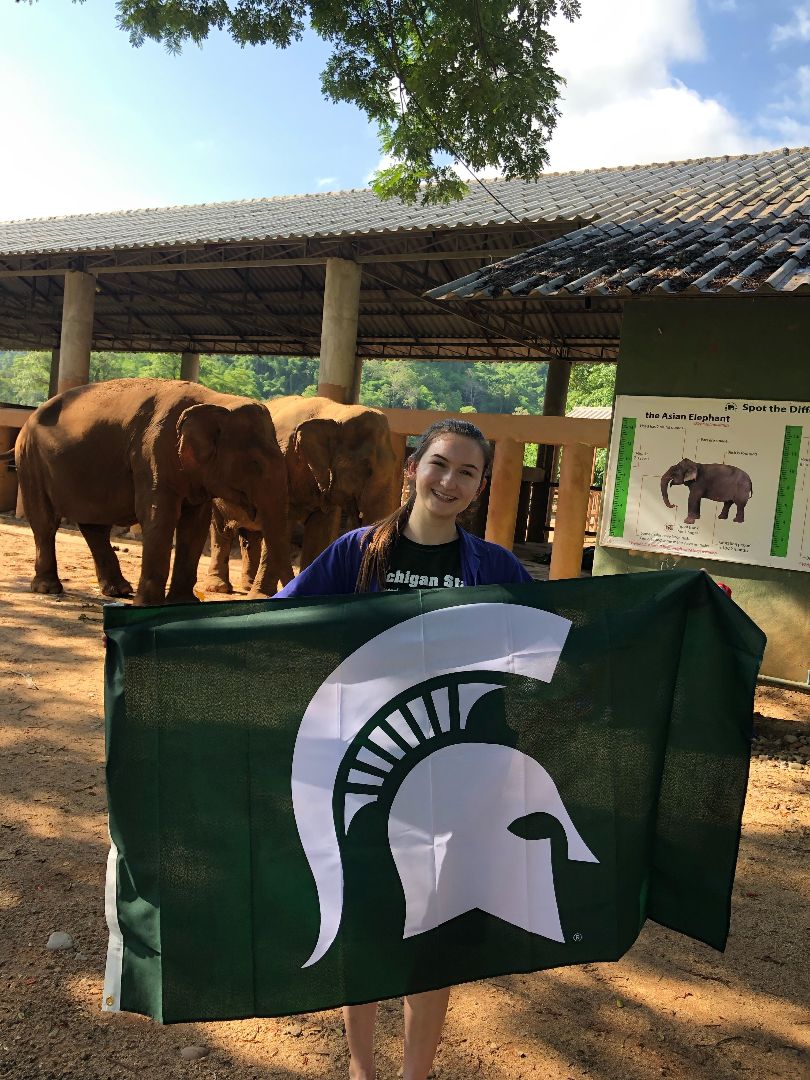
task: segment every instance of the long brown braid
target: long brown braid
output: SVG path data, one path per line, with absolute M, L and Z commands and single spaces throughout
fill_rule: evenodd
M 409 520 L 415 501 L 415 489 L 406 502 L 393 513 L 379 522 L 373 524 L 360 537 L 363 553 L 355 587 L 357 592 L 369 592 L 375 582 L 379 591 L 384 588 L 391 552 Z M 439 437 L 450 434 L 464 437 L 475 441 L 480 447 L 484 457 L 484 466 L 482 479 L 488 475 L 492 454 L 490 445 L 481 431 L 473 423 L 452 418 L 435 421 L 426 430 L 411 458 L 415 467 L 427 452 L 431 444 Z

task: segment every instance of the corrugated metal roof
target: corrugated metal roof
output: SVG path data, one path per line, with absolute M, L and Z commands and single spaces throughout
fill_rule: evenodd
M 512 222 L 583 221 L 593 216 L 588 201 L 577 193 L 575 184 L 564 174 L 535 183 L 520 181 L 486 181 L 500 202 L 475 183 L 461 202 L 439 206 L 410 206 L 398 200 L 382 201 L 369 189 L 285 196 L 264 199 L 6 222 L 0 222 L 0 256 L 87 251 L 177 247 L 203 244 L 258 243 L 305 237 L 344 237 L 420 231 L 451 227 L 476 227 Z
M 766 208 L 781 218 L 806 206 L 810 159 L 810 150 L 775 150 L 764 154 L 542 175 L 536 182 L 487 180 L 489 192 L 474 182 L 462 202 L 441 206 L 409 206 L 397 200 L 382 202 L 369 189 L 277 197 L 265 199 L 0 223 L 0 256 L 250 242 L 267 242 L 297 237 L 330 237 L 407 232 L 452 227 L 469 227 L 514 222 L 598 221 L 614 225 L 701 222 L 760 219 Z
M 429 292 L 433 299 L 505 296 L 555 296 L 673 294 L 748 295 L 754 293 L 810 291 L 810 149 L 806 148 L 669 166 L 669 190 L 650 184 L 594 222 Z

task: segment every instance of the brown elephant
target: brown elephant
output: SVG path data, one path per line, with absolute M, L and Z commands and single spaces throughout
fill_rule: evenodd
M 688 511 L 685 523 L 691 524 L 700 518 L 700 503 L 703 498 L 724 503 L 718 517 L 726 520 L 732 503 L 736 505 L 735 522 L 743 522 L 745 507 L 753 492 L 751 478 L 747 473 L 737 467 L 720 463 L 702 464 L 685 458 L 677 464 L 670 467 L 661 477 L 661 492 L 665 505 L 669 508 L 674 508 L 667 495 L 670 484 L 684 484 L 689 488 Z
M 395 460 L 387 420 L 381 411 L 358 405 L 342 405 L 322 397 L 283 396 L 267 403 L 287 465 L 290 521 L 304 526 L 300 566 L 302 570 L 341 533 L 341 519 L 347 517 L 350 527 L 382 518 L 396 509 Z M 211 559 L 204 589 L 211 592 L 230 592 L 228 560 L 233 538 L 238 530 L 243 554 L 243 587 L 250 585 L 260 549 L 254 525 L 227 500 L 215 499 L 211 535 Z
M 292 578 L 288 539 L 286 472 L 270 414 L 260 402 L 214 392 L 196 383 L 150 379 L 124 379 L 80 386 L 48 400 L 29 417 L 16 442 L 15 454 L 25 510 L 35 538 L 36 558 L 32 592 L 60 593 L 64 590 L 57 573 L 55 535 L 62 517 L 77 522 L 91 550 L 101 591 L 108 596 L 130 596 L 133 589 L 123 576 L 109 539 L 112 525 L 141 524 L 143 539 L 141 575 L 133 603 L 140 605 L 163 604 L 175 532 L 175 553 L 168 602 L 193 602 L 197 568 L 210 524 L 212 496 L 221 496 L 238 505 L 243 516 L 269 541 L 269 553 L 259 568 L 254 595 L 271 594 Z

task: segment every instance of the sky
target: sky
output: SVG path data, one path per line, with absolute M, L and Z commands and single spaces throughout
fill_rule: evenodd
M 136 50 L 116 25 L 114 0 L 90 0 L 81 6 L 64 0 L 40 0 L 32 5 L 5 0 L 0 15 L 0 220 L 246 199 L 366 186 L 380 159 L 376 132 L 357 108 L 324 101 L 318 78 L 330 48 L 312 34 L 283 52 L 266 46 L 242 49 L 217 32 L 200 48 L 190 45 L 177 57 L 151 42 Z M 560 105 L 561 116 L 550 145 L 550 170 L 561 171 L 739 153 L 810 144 L 810 0 L 582 0 L 582 18 L 572 25 L 560 19 L 551 27 L 559 46 L 553 67 L 567 79 Z

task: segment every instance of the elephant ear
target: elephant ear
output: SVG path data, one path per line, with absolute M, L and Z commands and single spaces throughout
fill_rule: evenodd
M 683 464 L 684 470 L 684 478 L 683 476 L 684 483 L 693 482 L 697 477 L 697 471 L 698 467 L 696 463 L 684 458 Z
M 310 470 L 322 495 L 328 495 L 333 481 L 333 461 L 338 439 L 338 423 L 328 419 L 313 418 L 302 422 L 294 433 L 294 451 Z
M 223 427 L 229 415 L 229 410 L 219 405 L 207 404 L 198 404 L 185 409 L 177 421 L 178 451 L 182 468 L 188 472 L 196 472 L 210 464 L 216 455 L 218 443 Z

